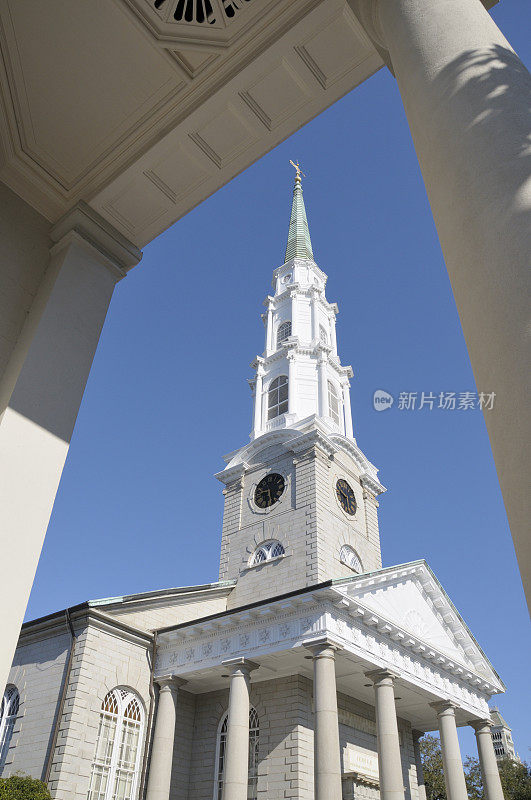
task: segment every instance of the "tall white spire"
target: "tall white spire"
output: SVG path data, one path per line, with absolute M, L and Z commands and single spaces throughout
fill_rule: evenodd
M 337 352 L 336 327 L 337 304 L 328 302 L 325 295 L 327 275 L 315 264 L 302 193 L 300 167 L 294 164 L 297 171 L 294 189 L 285 263 L 273 272 L 273 294 L 268 296 L 264 302 L 267 313 L 263 315 L 266 331 L 264 352 L 251 365 L 256 369 L 255 378 L 250 382 L 254 392 L 254 406 L 252 439 L 279 428 L 296 428 L 318 418 L 332 432 L 353 439 L 349 378 L 353 376 L 351 367 L 341 365 Z

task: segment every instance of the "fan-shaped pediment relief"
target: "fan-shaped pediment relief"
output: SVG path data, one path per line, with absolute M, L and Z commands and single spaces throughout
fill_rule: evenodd
M 427 599 L 420 588 L 414 580 L 409 580 L 396 584 L 377 589 L 358 596 L 359 601 L 364 605 L 382 616 L 402 629 L 409 632 L 423 643 L 472 668 L 474 666 L 455 637 L 442 616 Z

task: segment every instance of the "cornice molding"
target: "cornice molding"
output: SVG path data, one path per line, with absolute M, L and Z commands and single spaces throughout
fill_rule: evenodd
M 72 231 L 97 250 L 107 259 L 121 270 L 126 272 L 140 262 L 143 252 L 131 242 L 96 211 L 83 201 L 79 201 L 73 208 L 60 218 L 50 231 L 50 236 L 56 247 L 61 247 Z

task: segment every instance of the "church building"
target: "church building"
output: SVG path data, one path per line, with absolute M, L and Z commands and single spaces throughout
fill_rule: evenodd
M 45 780 L 56 800 L 378 800 L 426 800 L 418 742 L 425 731 L 440 730 L 448 800 L 468 800 L 456 727 L 470 724 L 475 729 L 487 800 L 503 800 L 492 740 L 488 701 L 505 687 L 425 560 L 382 567 L 377 500 L 384 491 L 377 470 L 358 445 L 353 428 L 350 401 L 351 367 L 340 362 L 336 332 L 337 304 L 326 299 L 327 276 L 315 262 L 303 199 L 300 171 L 297 167 L 285 259 L 273 272 L 272 289 L 264 302 L 265 348 L 253 363 L 255 374 L 251 384 L 254 401 L 250 441 L 227 455 L 225 467 L 216 476 L 223 486 L 224 505 L 219 574 L 217 582 L 90 601 L 24 624 L 2 704 L 0 724 L 0 769 L 4 777 L 20 771 Z

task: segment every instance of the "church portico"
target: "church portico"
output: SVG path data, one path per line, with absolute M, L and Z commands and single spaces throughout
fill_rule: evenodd
M 174 673 L 196 697 L 196 704 L 220 691 L 229 710 L 226 744 L 226 769 L 237 776 L 225 790 L 224 800 L 240 800 L 247 764 L 248 717 L 254 694 L 262 685 L 276 686 L 270 697 L 281 697 L 287 682 L 301 679 L 306 687 L 307 712 L 306 729 L 313 740 L 315 793 L 299 795 L 323 800 L 348 794 L 348 786 L 376 787 L 384 800 L 410 800 L 417 792 L 418 736 L 440 725 L 450 796 L 457 798 L 462 775 L 456 728 L 488 716 L 488 698 L 503 687 L 459 617 L 450 622 L 451 604 L 424 561 L 416 562 L 345 580 L 338 580 L 159 632 L 155 676 Z M 286 720 L 285 738 L 294 732 L 282 706 L 275 699 L 262 707 L 264 726 L 269 716 Z M 417 605 L 417 617 L 402 609 L 414 592 L 425 593 L 426 606 Z M 259 797 L 261 776 L 271 775 L 270 755 L 262 749 L 258 774 Z M 395 619 L 382 613 L 384 606 L 395 609 Z M 237 721 L 231 726 L 231 708 Z M 277 797 L 269 788 L 266 797 Z M 347 710 L 350 702 L 358 712 Z M 358 740 L 360 730 L 366 738 Z

